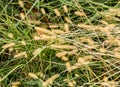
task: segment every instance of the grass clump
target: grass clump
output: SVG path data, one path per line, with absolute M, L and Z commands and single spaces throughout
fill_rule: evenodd
M 120 75 L 119 77 L 120 71 L 119 67 L 120 52 L 119 47 L 120 49 L 120 25 L 119 27 L 120 19 L 120 2 L 117 0 L 109 0 L 105 1 L 105 0 L 100 1 L 94 0 L 49 0 L 5 0 L 0 1 L 0 87 L 80 87 L 78 86 L 85 87 L 102 87 L 106 86 L 111 87 L 119 87 Z

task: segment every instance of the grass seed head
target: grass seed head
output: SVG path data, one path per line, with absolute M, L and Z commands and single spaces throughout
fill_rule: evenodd
M 90 38 L 88 38 L 87 41 L 89 44 L 90 45 L 94 45 L 94 41 Z
M 72 22 L 70 18 L 66 17 L 63 19 L 68 23 L 72 24 Z
M 66 22 L 64 25 L 64 31 L 68 33 L 70 33 L 69 26 Z
M 82 65 L 87 64 L 88 64 L 93 57 L 94 56 L 88 55 L 90 56 L 79 57 L 78 60 L 78 64 Z
M 13 82 L 11 84 L 12 86 L 16 86 L 20 85 L 20 82 L 18 81 Z
M 120 52 L 120 47 L 115 47 L 117 48 L 113 49 L 113 52 Z
M 61 45 L 54 44 L 50 45 L 51 48 L 58 49 L 63 49 L 72 50 L 76 50 L 78 48 L 76 46 L 68 45 Z
M 12 39 L 13 38 L 13 34 L 12 33 L 8 33 L 8 37 Z
M 62 81 L 66 82 L 68 81 L 68 80 L 67 78 Z
M 79 77 L 79 75 L 77 74 L 75 74 L 75 77 Z
M 85 63 L 85 60 L 83 58 L 79 57 L 78 59 L 78 63 L 82 63 L 81 64 Z
M 34 56 L 38 54 L 40 52 L 41 48 L 37 48 L 37 50 L 36 48 L 32 54 L 34 55 Z
M 44 8 L 41 8 L 41 12 L 44 16 L 46 13 L 46 12 Z
M 109 14 L 105 14 L 104 17 L 106 21 L 110 21 L 114 20 L 114 18 L 111 14 L 110 16 L 110 12 Z
M 18 3 L 21 8 L 24 8 L 24 4 L 22 0 L 18 0 Z
M 51 31 L 56 34 L 64 34 L 66 33 L 62 30 L 60 30 L 52 29 Z
M 12 47 L 16 44 L 14 43 L 9 43 L 4 45 L 3 44 L 2 48 L 5 49 Z
M 74 83 L 71 81 L 68 82 L 68 87 L 74 87 Z
M 40 35 L 40 40 L 46 41 L 55 40 L 56 38 L 56 36 L 50 36 L 43 34 L 44 35 Z
M 108 22 L 104 20 L 101 20 L 100 22 L 105 25 L 108 25 Z
M 45 76 L 43 72 L 42 73 L 41 71 L 37 73 L 37 76 L 39 76 L 43 78 L 45 77 L 43 76 Z
M 14 58 L 24 57 L 27 58 L 27 54 L 24 50 L 24 52 L 21 52 L 14 55 Z
M 12 52 L 14 50 L 13 47 L 10 47 L 9 50 L 9 52 Z
M 28 73 L 28 76 L 34 79 L 38 79 L 38 76 L 33 73 Z
M 120 53 L 118 52 L 114 52 L 114 54 L 116 58 L 120 58 Z
M 65 43 L 67 41 L 63 38 L 57 38 L 57 41 L 60 43 Z
M 60 27 L 56 24 L 50 24 L 49 27 L 49 28 L 53 29 L 51 28 L 56 28 Z
M 42 32 L 49 35 L 56 35 L 54 33 L 47 29 L 40 27 L 35 27 L 35 30 L 38 32 Z
M 43 86 L 46 87 L 48 86 L 46 85 L 53 84 L 54 80 L 59 77 L 59 74 L 56 74 L 54 75 L 46 80 L 47 81 L 43 82 Z
M 119 83 L 113 80 L 109 81 L 107 77 L 106 76 L 103 78 L 103 82 L 101 84 L 102 86 L 115 87 L 117 87 L 115 86 Z
M 61 60 L 65 61 L 68 61 L 68 57 L 64 56 L 63 57 L 62 55 Z
M 71 81 L 75 84 L 76 84 L 76 81 L 75 80 Z
M 29 24 L 33 24 L 38 25 L 42 23 L 38 20 L 33 20 L 29 19 L 28 22 Z
M 74 65 L 72 65 L 70 69 L 71 69 L 72 72 L 74 70 L 80 67 L 77 65 L 76 66 L 76 62 Z
M 17 87 L 19 86 L 13 85 L 10 87 Z
M 65 56 L 68 52 L 67 51 L 64 51 L 56 53 L 56 56 L 59 57 Z
M 78 16 L 85 16 L 85 14 L 79 11 L 75 11 L 74 14 Z
M 120 46 L 120 40 L 115 39 L 114 41 L 114 45 Z
M 67 72 L 71 72 L 71 66 L 70 62 L 66 62 L 65 67 L 66 65 L 66 69 L 69 71 Z
M 26 44 L 27 43 L 23 40 L 22 42 L 21 40 L 21 44 L 25 46 Z
M 56 9 L 58 8 L 54 9 L 54 14 L 55 12 L 56 16 L 59 16 L 57 17 L 61 16 L 61 15 L 58 9 Z
M 40 36 L 35 35 L 33 36 L 34 40 L 40 40 Z
M 69 51 L 68 54 L 71 55 L 77 54 L 78 50 L 71 50 L 73 51 Z
M 76 25 L 78 26 L 78 27 L 89 30 L 93 28 L 93 27 L 94 26 L 90 25 L 80 23 Z
M 22 11 L 20 14 L 21 21 L 22 20 L 24 20 L 25 19 L 25 15 Z
M 102 53 L 104 53 L 108 51 L 104 48 L 100 48 L 99 51 Z
M 68 7 L 65 5 L 63 5 L 63 9 L 65 13 L 68 13 Z
M 116 8 L 110 8 L 109 11 L 111 14 L 115 14 L 115 15 L 120 12 L 120 9 Z

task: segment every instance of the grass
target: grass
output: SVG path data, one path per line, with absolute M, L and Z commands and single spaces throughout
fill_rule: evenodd
M 120 0 L 100 0 L 102 1 L 94 0 L 22 0 L 6 0 L 1 0 L 0 3 L 0 87 L 107 87 L 105 86 L 112 87 L 119 87 L 120 77 L 120 49 L 119 51 L 120 45 L 120 25 L 119 27 L 120 19 Z M 67 8 L 63 8 L 64 5 Z

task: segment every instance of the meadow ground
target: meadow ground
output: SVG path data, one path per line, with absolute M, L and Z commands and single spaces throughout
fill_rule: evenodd
M 120 87 L 120 0 L 0 0 L 0 87 Z

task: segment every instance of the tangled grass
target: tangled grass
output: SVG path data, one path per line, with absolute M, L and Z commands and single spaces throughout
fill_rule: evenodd
M 1 0 L 0 3 L 0 35 L 0 87 L 107 87 L 119 87 L 120 77 L 120 32 L 120 0 L 103 0 L 99 1 L 95 0 L 17 0 Z

